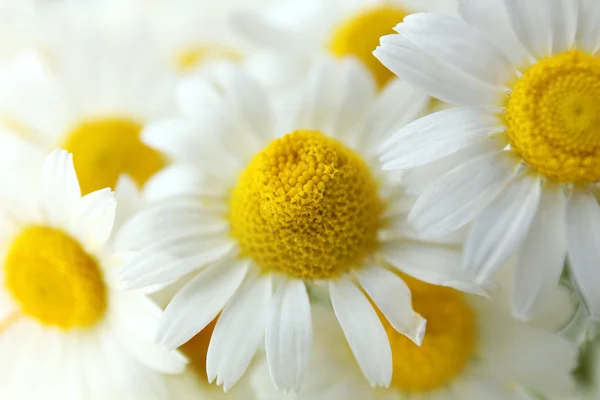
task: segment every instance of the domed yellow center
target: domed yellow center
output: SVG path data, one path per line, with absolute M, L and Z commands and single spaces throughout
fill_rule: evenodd
M 165 165 L 165 161 L 161 154 L 142 143 L 140 139 L 141 125 L 129 120 L 117 118 L 86 121 L 80 124 L 69 134 L 63 146 L 66 150 L 73 153 L 74 164 L 83 195 L 107 187 L 114 188 L 120 174 L 128 174 L 141 186 L 155 173 Z
M 529 69 L 516 83 L 510 96 L 505 111 L 505 117 L 512 147 L 519 153 L 527 164 L 548 179 L 563 183 L 588 183 L 600 181 L 600 58 L 577 51 L 570 51 L 542 60 Z
M 22 313 L 36 319 L 42 324 L 67 329 L 88 327 L 94 325 L 104 316 L 107 305 L 106 289 L 102 274 L 95 259 L 85 251 L 77 241 L 62 231 L 44 226 L 32 226 L 23 230 L 15 239 L 10 247 L 4 264 L 6 288 L 19 306 Z
M 242 55 L 234 49 L 223 45 L 207 45 L 203 46 L 191 47 L 181 52 L 177 57 L 176 63 L 181 71 L 189 71 L 200 65 L 207 60 L 225 60 L 234 62 L 238 62 L 242 61 Z
M 412 292 L 413 308 L 427 320 L 427 330 L 421 347 L 419 347 L 406 337 L 396 331 L 384 320 L 384 324 L 391 344 L 393 360 L 393 369 L 392 386 L 405 393 L 426 393 L 444 387 L 463 372 L 475 353 L 477 337 L 476 316 L 463 294 L 452 289 L 429 285 L 410 278 L 404 278 Z
M 346 20 L 335 29 L 330 42 L 330 50 L 337 57 L 353 56 L 357 57 L 370 70 L 380 87 L 382 87 L 395 75 L 379 62 L 372 53 L 377 47 L 382 36 L 394 33 L 393 29 L 397 24 L 401 22 L 408 13 L 401 9 L 388 5 L 384 5 L 379 7 L 366 10 Z
M 232 235 L 238 242 L 243 254 L 249 256 L 264 270 L 275 271 L 299 278 L 323 279 L 338 275 L 359 264 L 376 249 L 382 204 L 377 194 L 377 186 L 369 168 L 359 156 L 339 142 L 316 131 L 302 131 L 294 132 L 274 141 L 253 159 L 240 177 L 237 185 L 233 190 L 230 202 L 230 219 Z

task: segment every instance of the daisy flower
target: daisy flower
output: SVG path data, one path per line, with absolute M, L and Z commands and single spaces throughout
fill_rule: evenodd
M 106 187 L 114 188 L 120 174 L 128 174 L 140 186 L 167 163 L 166 157 L 140 142 L 140 132 L 150 119 L 167 116 L 174 108 L 174 77 L 150 46 L 144 30 L 124 27 L 118 30 L 116 25 L 114 31 L 106 32 L 100 29 L 66 29 L 61 40 L 48 40 L 57 46 L 44 57 L 36 53 L 26 53 L 0 74 L 0 83 L 3 89 L 0 95 L 0 119 L 28 141 L 48 151 L 60 147 L 72 152 L 81 189 L 84 194 Z
M 451 236 L 437 242 L 418 241 L 406 226 L 405 213 L 412 201 L 397 183 L 380 173 L 375 149 L 387 133 L 418 115 L 427 103 L 427 97 L 398 80 L 378 96 L 375 83 L 359 63 L 349 59 L 340 64 L 328 59 L 315 65 L 305 83 L 306 92 L 296 109 L 273 116 L 265 89 L 234 64 L 221 65 L 212 69 L 211 78 L 191 77 L 184 80 L 178 92 L 182 117 L 158 122 L 145 129 L 142 140 L 178 162 L 155 177 L 152 189 L 169 195 L 168 200 L 154 204 L 133 218 L 124 229 L 121 239 L 142 249 L 138 257 L 127 265 L 120 276 L 133 288 L 165 282 L 189 274 L 195 275 L 166 308 L 159 340 L 171 349 L 183 344 L 219 316 L 207 353 L 207 377 L 228 389 L 241 377 L 264 337 L 271 373 L 279 390 L 298 390 L 305 370 L 312 336 L 309 292 L 327 291 L 351 347 L 371 385 L 387 386 L 391 379 L 392 358 L 384 330 L 370 301 L 376 305 L 396 330 L 420 344 L 426 321 L 411 309 L 410 290 L 392 270 L 397 269 L 433 282 L 476 290 L 457 270 L 460 252 Z
M 379 42 L 379 37 L 393 32 L 392 28 L 407 15 L 420 11 L 452 11 L 456 6 L 456 0 L 320 0 L 296 1 L 289 0 L 277 2 L 265 8 L 262 12 L 240 10 L 232 17 L 236 28 L 244 38 L 262 49 L 272 51 L 277 54 L 293 55 L 293 59 L 286 68 L 279 68 L 276 61 L 264 54 L 250 58 L 249 66 L 257 65 L 257 75 L 266 82 L 271 83 L 281 81 L 292 83 L 303 76 L 316 57 L 321 57 L 324 52 L 340 58 L 350 56 L 358 58 L 371 73 L 381 89 L 394 75 L 379 62 L 372 54 Z M 270 68 L 264 68 L 266 63 L 275 64 L 275 70 L 288 72 L 284 74 L 274 74 Z M 261 70 L 265 75 L 260 75 Z
M 325 400 L 334 399 L 357 400 L 467 400 L 476 399 L 535 400 L 534 394 L 563 399 L 573 392 L 575 384 L 571 374 L 577 363 L 577 347 L 551 331 L 533 327 L 512 318 L 508 307 L 498 307 L 501 303 L 462 293 L 450 288 L 429 285 L 416 280 L 404 279 L 412 291 L 413 308 L 427 319 L 428 327 L 421 348 L 397 332 L 383 319 L 392 351 L 394 371 L 389 389 L 371 388 L 362 378 L 352 354 L 342 339 L 342 333 L 329 309 L 315 307 L 314 319 L 315 341 L 305 383 L 299 395 L 283 396 L 275 391 L 270 381 L 266 364 L 263 360 L 252 374 L 252 381 L 258 398 L 262 400 Z
M 70 154 L 63 150 L 55 150 L 46 157 L 41 151 L 12 136 L 1 136 L 2 146 L 0 212 L 1 223 L 0 250 L 2 265 L 0 269 L 0 398 L 13 399 L 101 399 L 116 398 L 169 400 L 169 391 L 161 374 L 182 373 L 187 361 L 178 353 L 169 351 L 153 341 L 162 310 L 140 293 L 122 291 L 115 273 L 129 254 L 115 250 L 113 228 L 116 211 L 115 195 L 109 189 L 99 190 L 82 197 Z
M 447 173 L 421 180 L 422 192 L 408 218 L 421 237 L 434 238 L 471 224 L 464 251 L 464 270 L 483 283 L 514 253 L 518 258 L 514 279 L 513 310 L 518 318 L 528 319 L 537 305 L 544 303 L 557 284 L 567 256 L 572 275 L 593 317 L 600 318 L 600 207 L 597 199 L 600 176 L 600 116 L 596 101 L 600 99 L 600 59 L 594 55 L 600 46 L 600 4 L 588 0 L 567 1 L 491 0 L 486 2 L 463 0 L 460 5 L 461 18 L 439 14 L 418 14 L 409 16 L 394 29 L 400 34 L 381 37 L 381 46 L 373 53 L 391 70 L 439 99 L 459 106 L 418 120 L 402 129 L 381 147 L 381 161 L 385 170 L 398 170 L 418 175 L 428 168 L 444 168 Z

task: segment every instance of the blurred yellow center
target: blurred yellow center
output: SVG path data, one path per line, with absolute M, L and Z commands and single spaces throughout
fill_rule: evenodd
M 505 118 L 512 147 L 521 155 L 526 163 L 546 178 L 563 183 L 590 183 L 600 181 L 600 58 L 574 50 L 542 60 L 529 69 L 516 83 L 510 96 L 505 111 Z
M 249 256 L 264 270 L 280 272 L 293 277 L 323 279 L 338 275 L 359 264 L 376 248 L 382 205 L 377 192 L 377 186 L 369 168 L 359 156 L 339 142 L 317 131 L 299 130 L 274 141 L 253 159 L 240 177 L 237 185 L 233 190 L 230 203 L 230 219 L 232 235 L 238 242 L 243 254 Z
M 36 319 L 42 324 L 67 329 L 88 327 L 94 325 L 103 317 L 107 307 L 106 288 L 102 274 L 95 259 L 85 251 L 77 241 L 62 231 L 44 226 L 32 226 L 23 230 L 15 239 L 9 249 L 5 262 L 5 285 L 20 308 L 22 313 Z
M 216 318 L 201 331 L 191 339 L 180 347 L 180 349 L 186 356 L 189 359 L 191 368 L 201 377 L 202 381 L 207 381 L 206 363 L 209 344 L 218 318 Z
M 67 150 L 73 154 L 75 168 L 83 195 L 107 187 L 114 188 L 120 174 L 128 174 L 141 186 L 155 173 L 163 167 L 165 163 L 163 156 L 158 152 L 142 143 L 140 139 L 141 126 L 131 120 L 118 118 L 112 118 L 87 121 L 80 124 L 69 134 L 63 146 Z
M 204 46 L 198 46 L 189 48 L 179 54 L 176 61 L 177 65 L 181 71 L 189 71 L 200 65 L 204 62 L 211 59 L 218 60 L 225 60 L 235 62 L 240 62 L 242 59 L 242 55 L 234 49 L 226 46 L 218 45 L 208 45 Z
M 353 56 L 357 57 L 371 71 L 379 86 L 382 87 L 395 75 L 390 71 L 377 60 L 372 53 L 379 44 L 379 41 L 382 36 L 394 33 L 393 29 L 397 24 L 401 22 L 408 13 L 401 9 L 386 4 L 376 8 L 366 10 L 341 23 L 335 30 L 330 42 L 330 50 L 337 57 Z
M 463 294 L 452 289 L 429 285 L 410 278 L 404 278 L 411 289 L 414 309 L 427 319 L 427 330 L 421 347 L 419 347 L 403 335 L 394 330 L 387 321 L 383 320 L 392 349 L 393 363 L 392 386 L 403 392 L 412 393 L 424 393 L 442 388 L 462 373 L 475 354 L 477 337 L 476 316 Z

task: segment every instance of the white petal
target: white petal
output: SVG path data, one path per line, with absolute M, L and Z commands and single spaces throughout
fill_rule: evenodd
M 592 317 L 600 320 L 600 208 L 594 196 L 590 193 L 575 190 L 569 202 L 567 212 L 567 232 L 568 256 L 574 280 Z
M 112 315 L 112 328 L 118 337 L 122 345 L 141 363 L 153 370 L 168 374 L 176 374 L 184 372 L 187 361 L 178 351 L 170 351 L 155 341 L 160 318 L 163 314 L 162 310 L 151 300 L 142 295 L 133 293 L 114 294 L 114 311 Z
M 442 100 L 448 103 L 458 105 L 496 105 L 503 96 L 502 88 L 491 86 L 469 75 L 450 66 L 444 59 L 435 57 L 424 52 L 407 39 L 399 35 L 387 35 L 380 39 L 381 44 L 373 53 L 380 62 L 397 75 L 411 84 L 420 88 L 431 96 Z
M 399 170 L 421 166 L 449 155 L 475 144 L 491 141 L 489 136 L 504 130 L 502 123 L 497 115 L 493 115 L 496 109 L 466 107 L 462 108 L 452 108 L 425 116 L 411 123 L 396 133 L 382 146 L 381 155 L 382 169 L 387 170 Z
M 218 385 L 222 384 L 225 391 L 231 388 L 241 377 L 247 369 L 263 338 L 269 313 L 272 294 L 272 280 L 270 275 L 248 279 L 225 308 L 218 320 L 209 345 L 206 368 L 209 382 L 212 382 L 216 377 Z
M 180 196 L 200 195 L 206 189 L 204 179 L 196 169 L 186 164 L 173 164 L 157 172 L 144 184 L 142 197 L 146 202 L 157 202 L 169 198 Z M 222 189 L 224 194 L 226 188 L 216 184 L 217 189 Z
M 465 269 L 469 275 L 477 276 L 477 282 L 487 282 L 497 268 L 507 261 L 510 256 L 520 247 L 528 232 L 538 207 L 541 191 L 541 184 L 538 176 L 526 175 L 510 182 L 504 191 L 485 209 L 478 215 L 471 228 L 465 244 L 463 259 Z
M 411 85 L 406 82 L 399 79 L 394 79 L 385 86 L 373 104 L 368 122 L 359 138 L 357 148 L 363 149 L 370 154 L 378 149 L 382 141 L 388 137 L 394 132 L 413 120 L 424 112 L 429 103 L 430 99 L 424 92 Z
M 114 191 L 117 204 L 113 228 L 113 232 L 118 232 L 124 222 L 138 212 L 142 206 L 142 200 L 137 183 L 129 176 L 123 173 L 119 178 L 115 187 L 115 191 Z
M 350 279 L 344 277 L 338 280 L 331 280 L 329 287 L 332 305 L 350 347 L 363 374 L 372 386 L 390 387 L 392 375 L 392 356 L 391 349 L 387 335 L 375 311 L 366 297 L 361 291 Z
M 514 65 L 523 65 L 531 57 L 516 36 L 509 23 L 506 8 L 504 4 L 504 0 L 488 0 L 484 2 L 477 0 L 460 0 L 459 5 L 459 12 L 463 19 L 471 25 L 477 28 L 484 34 L 499 48 L 503 49 L 506 55 L 510 58 Z
M 535 309 L 547 302 L 555 292 L 563 269 L 567 249 L 566 240 L 566 198 L 560 185 L 549 185 L 543 189 L 538 209 L 528 234 L 518 256 L 514 279 L 513 314 L 520 319 L 529 319 Z
M 310 303 L 304 282 L 300 280 L 289 280 L 280 287 L 272 299 L 270 317 L 266 328 L 265 341 L 266 353 L 270 372 L 274 384 L 278 390 L 286 393 L 292 391 L 298 393 L 304 378 L 311 348 L 312 338 L 312 327 Z
M 74 209 L 81 196 L 81 192 L 73 164 L 73 155 L 64 150 L 56 149 L 50 153 L 46 159 L 42 171 L 42 195 L 43 203 L 49 223 L 56 227 L 62 227 L 69 228 L 74 221 L 71 218 Z
M 418 199 L 408 218 L 410 222 L 421 236 L 428 238 L 440 237 L 457 230 L 477 217 L 479 213 L 485 209 L 513 178 L 519 168 L 519 162 L 511 155 L 504 152 L 484 155 L 465 162 L 449 172 L 431 185 Z
M 509 20 L 516 35 L 524 46 L 528 49 L 530 53 L 539 59 L 551 55 L 552 49 L 552 26 L 549 8 L 548 0 L 530 0 L 526 1 L 516 0 L 505 0 L 505 3 Z
M 270 22 L 260 14 L 256 13 L 239 11 L 232 14 L 231 19 L 236 28 L 245 39 L 261 47 L 284 53 L 296 48 L 301 48 L 301 41 L 293 35 L 287 30 L 281 29 Z
M 501 88 L 509 81 L 515 70 L 508 58 L 480 32 L 462 20 L 452 15 L 419 13 L 408 15 L 395 29 L 398 33 L 411 42 L 426 54 L 444 60 L 448 66 L 490 86 Z M 477 53 L 476 57 L 469 56 Z
M 173 159 L 179 162 L 194 162 L 201 148 L 202 144 L 200 140 L 201 136 L 201 127 L 186 119 L 174 118 L 155 121 L 146 125 L 143 130 L 141 136 L 144 143 L 153 148 L 158 150 Z
M 393 266 L 406 274 L 431 284 L 451 287 L 463 291 L 487 296 L 486 288 L 476 284 L 473 277 L 467 275 L 461 267 L 461 254 L 459 249 L 444 245 L 413 241 L 386 242 L 381 250 L 382 257 Z
M 74 225 L 76 233 L 81 240 L 85 243 L 88 250 L 98 249 L 106 243 L 110 237 L 115 219 L 116 207 L 117 205 L 114 192 L 109 188 L 105 188 L 88 194 L 81 198 L 76 204 Z
M 600 47 L 600 8 L 595 0 L 579 0 L 578 2 L 579 6 L 576 42 L 578 47 L 583 49 L 591 53 L 597 52 Z
M 136 254 L 127 264 L 120 273 L 120 278 L 125 282 L 128 289 L 142 288 L 154 285 L 170 283 L 174 280 L 194 271 L 201 269 L 207 265 L 220 259 L 236 247 L 236 243 L 228 239 L 201 240 L 184 240 L 172 247 L 167 247 L 163 250 L 151 247 Z
M 249 264 L 247 260 L 238 260 L 230 256 L 223 259 L 202 271 L 179 291 L 167 307 L 164 314 L 158 334 L 160 341 L 169 348 L 175 348 L 186 342 L 203 329 L 218 315 L 239 288 L 246 275 Z
M 576 4 L 571 0 L 550 0 L 549 4 L 544 4 L 544 7 L 547 7 L 550 19 L 552 35 L 552 51 L 554 55 L 571 49 L 575 41 L 577 30 L 578 8 Z
M 413 310 L 411 291 L 401 278 L 395 274 L 384 268 L 378 267 L 367 267 L 356 273 L 358 281 L 362 287 L 377 307 L 384 315 L 394 329 L 406 336 L 418 345 L 422 344 L 423 337 L 425 333 L 426 320 Z

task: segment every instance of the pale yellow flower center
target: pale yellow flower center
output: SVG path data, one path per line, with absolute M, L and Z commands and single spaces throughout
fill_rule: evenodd
M 63 146 L 68 151 L 72 153 L 75 167 L 83 195 L 107 187 L 114 188 L 121 174 L 128 174 L 141 186 L 155 173 L 165 165 L 164 157 L 158 152 L 142 143 L 140 139 L 141 125 L 128 119 L 118 118 L 84 121 L 70 132 Z
M 201 46 L 191 47 L 183 51 L 177 56 L 176 63 L 179 69 L 184 72 L 192 70 L 207 60 L 223 60 L 235 62 L 241 62 L 243 58 L 239 51 L 229 47 L 221 45 L 207 45 Z
M 575 50 L 543 59 L 526 71 L 514 86 L 505 109 L 505 115 L 511 146 L 524 159 L 525 163 L 548 179 L 563 183 L 591 183 L 600 181 L 600 58 Z
M 380 39 L 382 36 L 394 33 L 393 28 L 404 19 L 408 12 L 396 7 L 385 5 L 376 8 L 365 10 L 340 24 L 335 30 L 330 40 L 330 51 L 337 57 L 354 56 L 358 58 L 371 72 L 378 83 L 379 87 L 383 87 L 388 81 L 394 77 L 393 73 L 379 62 L 372 53 L 379 44 Z
M 85 251 L 77 241 L 67 234 L 57 229 L 45 226 L 31 226 L 26 228 L 15 238 L 10 247 L 4 264 L 5 282 L 6 288 L 18 305 L 22 314 L 34 318 L 43 324 L 64 329 L 83 328 L 92 326 L 105 316 L 107 305 L 106 285 L 96 259 Z
M 393 364 L 392 386 L 401 392 L 421 394 L 441 389 L 461 374 L 475 355 L 477 340 L 476 315 L 462 293 L 448 288 L 429 285 L 411 278 L 404 277 L 412 292 L 413 308 L 427 320 L 427 329 L 422 345 L 418 346 L 405 336 L 395 330 L 382 318 L 392 348 Z
M 280 272 L 293 277 L 321 279 L 339 275 L 358 265 L 376 249 L 382 203 L 378 196 L 376 183 L 370 170 L 360 156 L 339 142 L 316 131 L 301 130 L 289 134 L 272 142 L 252 160 L 240 177 L 231 197 L 229 218 L 233 237 L 237 240 L 243 254 L 251 258 L 264 270 Z

